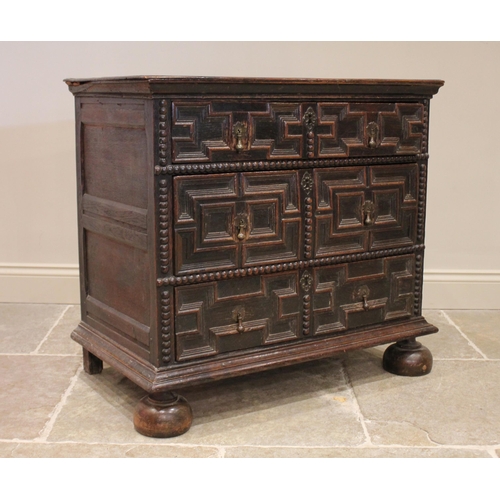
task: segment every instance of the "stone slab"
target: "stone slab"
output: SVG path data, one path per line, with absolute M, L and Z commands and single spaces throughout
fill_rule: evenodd
M 82 355 L 82 347 L 69 337 L 80 321 L 80 307 L 72 304 L 41 346 L 37 352 L 45 354 L 65 354 Z
M 486 451 L 479 449 L 458 449 L 441 447 L 437 448 L 395 447 L 355 447 L 321 448 L 309 447 L 305 448 L 291 447 L 242 447 L 226 448 L 224 457 L 227 458 L 492 458 Z
M 362 444 L 366 439 L 357 414 L 357 408 L 352 392 L 346 384 L 340 359 L 330 359 L 223 381 L 214 384 L 178 391 L 187 398 L 193 408 L 194 420 L 191 429 L 184 435 L 168 439 L 171 443 L 189 445 L 211 445 L 216 446 L 245 444 L 298 445 L 315 446 L 324 444 L 351 446 Z M 109 367 L 96 377 L 82 374 L 53 428 L 49 441 L 77 440 L 84 442 L 151 442 L 152 438 L 141 436 L 133 428 L 133 413 L 135 405 L 145 393 Z
M 1 355 L 0 360 L 0 380 L 2 381 L 0 393 L 0 439 L 32 439 L 37 438 L 44 427 L 56 405 L 60 402 L 61 397 L 69 386 L 71 378 L 77 371 L 80 362 L 74 357 Z
M 347 370 L 362 413 L 367 423 L 367 429 L 375 444 L 393 445 L 398 444 L 424 444 L 469 446 L 467 445 L 494 446 L 500 442 L 500 399 L 497 394 L 500 383 L 500 362 L 473 360 L 462 361 L 443 360 L 435 362 L 431 374 L 421 377 L 402 377 L 385 373 L 381 367 L 380 351 L 368 350 L 357 353 L 346 362 Z
M 487 358 L 500 360 L 500 310 L 476 310 L 472 311 L 456 310 L 445 311 L 453 321 L 462 331 L 481 351 Z
M 167 445 L 105 444 L 68 443 L 19 443 L 9 447 L 0 447 L 0 452 L 7 458 L 218 458 L 222 455 L 219 449 L 212 447 L 194 447 Z
M 32 304 L 20 304 L 0 303 L 0 353 L 29 353 L 35 350 L 55 323 L 60 315 L 65 310 L 66 306 L 62 305 Z

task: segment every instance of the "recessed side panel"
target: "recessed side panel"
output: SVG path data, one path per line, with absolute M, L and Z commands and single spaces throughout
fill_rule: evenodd
M 82 152 L 84 167 L 84 193 L 100 198 L 114 201 L 142 208 L 147 208 L 147 190 L 145 185 L 147 172 L 147 145 L 145 129 L 145 112 L 143 103 L 129 103 L 105 101 L 83 101 L 81 105 L 82 129 Z
M 148 239 L 149 202 L 148 197 L 148 163 L 146 121 L 146 110 L 143 102 L 139 100 L 84 98 L 80 103 L 81 218 L 83 257 L 84 302 L 82 310 L 83 320 L 101 334 L 117 342 L 143 359 L 149 359 L 151 320 L 151 281 L 153 277 Z

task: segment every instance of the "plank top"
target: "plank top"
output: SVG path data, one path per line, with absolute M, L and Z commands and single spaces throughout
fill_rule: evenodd
M 313 94 L 344 95 L 414 95 L 432 97 L 445 82 L 440 80 L 350 79 L 302 78 L 266 78 L 244 77 L 176 76 L 128 76 L 89 78 L 69 78 L 64 80 L 73 94 L 140 94 L 144 95 L 163 94 L 218 94 L 222 95 L 235 94 L 243 95 L 268 94 L 301 94 L 309 95 Z

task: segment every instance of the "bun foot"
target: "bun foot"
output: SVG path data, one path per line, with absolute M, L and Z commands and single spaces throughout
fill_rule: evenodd
M 425 375 L 431 372 L 433 361 L 431 352 L 419 342 L 414 339 L 409 339 L 398 342 L 389 346 L 384 353 L 383 360 L 383 366 L 384 370 L 397 375 L 415 377 Z
M 158 438 L 164 438 L 178 436 L 188 431 L 192 422 L 192 411 L 190 406 L 186 399 L 176 394 L 169 392 L 151 394 L 141 399 L 137 405 L 134 414 L 134 426 L 137 432 L 146 436 Z

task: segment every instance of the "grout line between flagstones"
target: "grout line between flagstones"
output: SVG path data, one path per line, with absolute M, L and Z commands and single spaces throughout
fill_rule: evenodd
M 342 361 L 341 366 L 341 372 L 349 392 L 350 392 L 352 399 L 355 413 L 359 421 L 363 431 L 365 437 L 365 441 L 364 445 L 372 445 L 372 441 L 366 425 L 365 419 L 360 407 L 353 387 L 344 364 Z
M 480 354 L 484 359 L 488 359 L 488 357 L 473 343 L 461 329 L 450 317 L 444 310 L 440 310 L 441 314 L 443 315 L 450 325 L 454 327 L 462 336 L 476 352 Z
M 500 360 L 500 359 L 494 358 L 488 358 L 484 359 L 480 358 L 444 358 L 434 357 L 433 360 L 436 361 L 449 361 L 470 362 L 477 362 L 486 363 L 499 362 Z
M 135 448 L 138 447 L 156 447 L 160 446 L 174 448 L 195 448 L 217 449 L 220 458 L 224 458 L 228 449 L 248 448 L 267 449 L 316 449 L 320 450 L 337 449 L 351 449 L 356 450 L 363 449 L 404 449 L 435 450 L 440 449 L 478 451 L 484 451 L 491 455 L 492 458 L 499 458 L 496 454 L 496 450 L 500 448 L 500 443 L 496 445 L 462 445 L 444 444 L 432 446 L 426 445 L 382 444 L 362 444 L 357 446 L 341 445 L 317 445 L 313 446 L 303 445 L 262 445 L 246 444 L 224 445 L 177 443 L 155 442 L 136 443 L 110 442 L 94 441 L 96 442 L 74 441 L 44 441 L 20 439 L 0 439 L 0 443 L 14 443 L 18 445 L 25 444 L 35 444 L 43 446 L 77 445 L 96 446 L 114 446 Z
M 70 309 L 71 305 L 68 305 L 59 316 L 56 320 L 55 322 L 44 337 L 35 350 L 30 353 L 31 354 L 38 354 L 38 352 L 42 346 L 59 323 L 69 309 Z
M 67 388 L 62 395 L 60 401 L 55 407 L 50 416 L 48 420 L 39 434 L 39 437 L 34 439 L 34 442 L 45 442 L 50 434 L 59 415 L 62 409 L 65 405 L 68 399 L 71 394 L 80 374 L 83 370 L 83 366 L 79 366 L 72 378 L 71 377 L 70 382 Z

